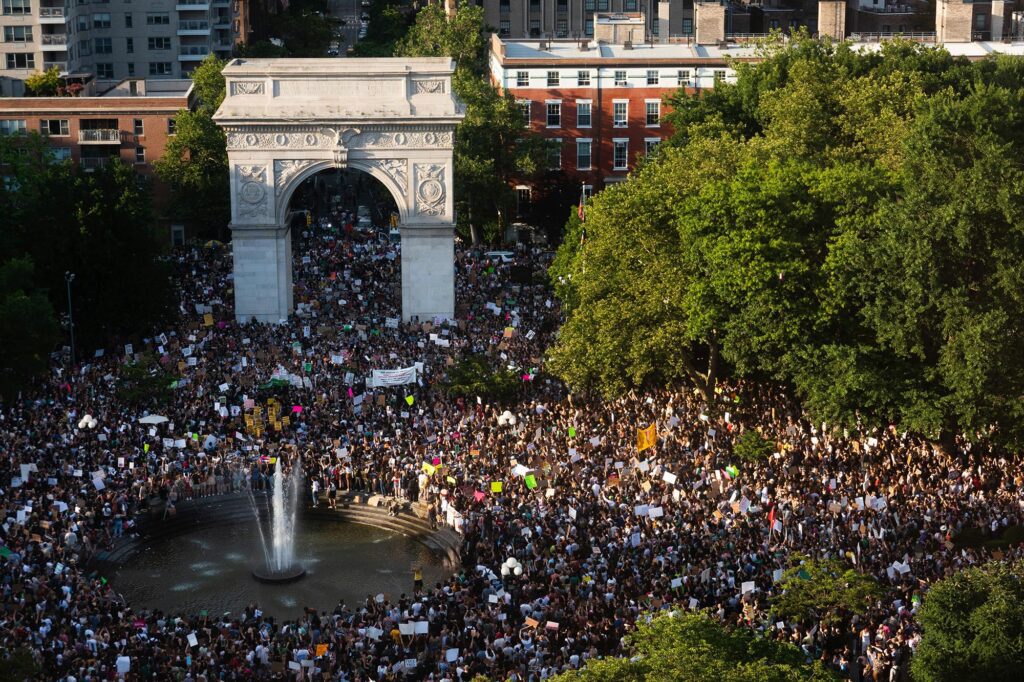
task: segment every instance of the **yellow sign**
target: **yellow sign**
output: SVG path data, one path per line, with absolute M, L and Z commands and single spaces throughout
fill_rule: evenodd
M 656 425 L 653 423 L 645 429 L 638 429 L 637 436 L 637 450 L 640 452 L 656 445 L 657 438 Z

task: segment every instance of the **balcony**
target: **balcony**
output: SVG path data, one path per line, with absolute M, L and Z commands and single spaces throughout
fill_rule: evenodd
M 112 157 L 82 157 L 80 160 L 80 164 L 83 170 L 88 172 L 98 169 L 106 168 L 113 163 Z
M 206 46 L 182 46 L 178 57 L 178 61 L 202 61 L 209 53 L 209 48 Z
M 43 52 L 63 51 L 67 51 L 67 36 L 63 34 L 41 34 L 41 48 Z
M 38 13 L 40 24 L 64 24 L 66 20 L 65 11 L 63 7 L 40 7 Z
M 175 8 L 178 12 L 187 11 L 208 11 L 210 8 L 210 2 L 193 2 L 185 1 L 176 3 Z
M 906 5 L 892 4 L 894 5 L 874 6 L 859 6 L 858 11 L 866 12 L 866 13 L 889 14 L 913 14 L 915 11 L 914 7 L 910 5 Z
M 117 129 L 84 129 L 79 131 L 79 144 L 121 144 L 121 131 Z
M 177 36 L 187 36 L 192 35 L 201 36 L 210 34 L 210 25 L 208 21 L 182 21 L 178 23 Z
M 63 73 L 67 71 L 67 61 L 43 61 L 43 70 L 47 71 L 53 68 L 57 68 L 59 72 Z

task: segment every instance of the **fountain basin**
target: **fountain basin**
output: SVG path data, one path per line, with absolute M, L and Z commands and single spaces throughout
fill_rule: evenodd
M 254 579 L 262 583 L 281 584 L 290 583 L 301 579 L 306 573 L 306 569 L 300 565 L 296 564 L 282 570 L 275 570 L 264 567 L 259 567 L 253 568 L 251 572 Z

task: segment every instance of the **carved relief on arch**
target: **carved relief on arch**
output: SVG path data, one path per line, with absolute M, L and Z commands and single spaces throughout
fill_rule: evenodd
M 274 160 L 274 166 L 275 188 L 275 196 L 280 197 L 285 190 L 296 176 L 317 162 L 310 159 L 302 159 L 300 160 Z
M 394 182 L 401 194 L 403 200 L 408 190 L 408 161 L 405 159 L 371 159 L 364 162 L 368 168 L 377 168 L 389 177 Z
M 416 215 L 437 216 L 443 215 L 445 211 L 446 197 L 445 166 L 438 164 L 415 164 L 415 200 L 416 204 L 415 211 Z
M 242 95 L 263 95 L 265 92 L 265 83 L 262 81 L 233 81 L 231 84 L 231 96 Z
M 237 189 L 236 204 L 238 218 L 266 218 L 268 207 L 267 174 L 268 166 L 257 164 L 236 166 L 237 180 L 236 185 Z

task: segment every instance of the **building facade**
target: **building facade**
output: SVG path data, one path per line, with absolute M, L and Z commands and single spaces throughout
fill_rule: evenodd
M 244 41 L 251 31 L 251 0 L 149 0 L 140 3 L 127 0 L 78 0 L 66 4 L 61 0 L 0 0 L 0 23 L 2 60 L 0 64 L 0 96 L 16 96 L 23 93 L 19 82 L 34 73 L 56 67 L 63 73 L 93 75 L 100 92 L 125 79 L 184 79 L 210 52 L 225 58 L 230 57 L 236 43 Z
M 494 36 L 489 56 L 491 78 L 497 87 L 512 94 L 520 104 L 529 128 L 553 143 L 548 169 L 560 170 L 595 191 L 610 183 L 624 180 L 640 159 L 673 133 L 663 119 L 668 111 L 665 97 L 682 89 L 693 92 L 736 78 L 724 51 L 717 48 L 699 50 L 684 44 L 622 46 L 609 44 L 592 45 L 574 42 L 503 41 Z

